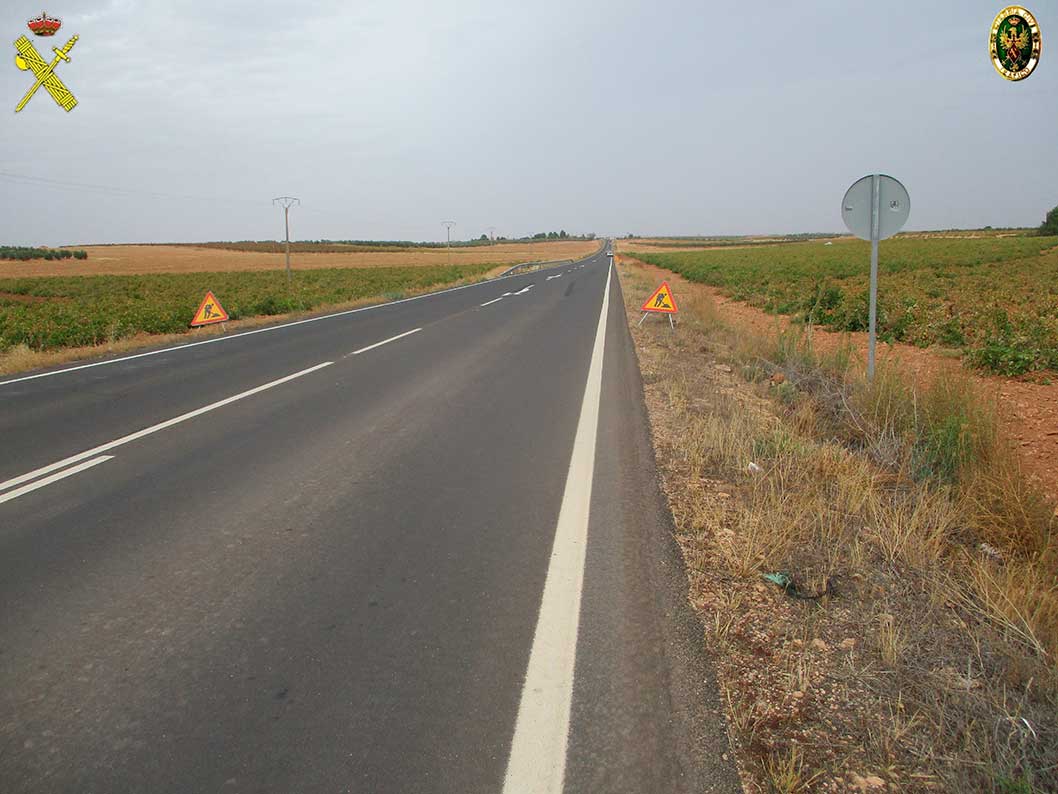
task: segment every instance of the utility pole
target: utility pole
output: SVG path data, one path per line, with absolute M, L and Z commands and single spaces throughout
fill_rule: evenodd
M 451 266 L 451 259 L 450 236 L 451 228 L 456 225 L 456 222 L 448 220 L 450 221 L 442 221 L 442 225 L 446 226 L 447 234 L 447 241 L 448 261 L 448 265 Z
M 286 272 L 289 287 L 291 281 L 290 254 L 289 217 L 289 209 L 293 206 L 300 206 L 300 199 L 294 197 L 282 196 L 273 199 L 273 205 L 284 207 L 285 229 Z
M 492 245 L 496 244 L 495 243 L 495 235 L 496 227 L 489 226 L 488 230 L 490 234 L 490 240 Z

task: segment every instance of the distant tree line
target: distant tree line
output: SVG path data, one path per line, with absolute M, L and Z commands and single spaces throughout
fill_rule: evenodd
M 305 239 L 290 242 L 291 250 L 336 253 L 350 250 L 373 251 L 390 248 L 443 248 L 449 244 L 442 240 L 438 242 L 418 242 L 411 240 L 359 240 Z M 592 240 L 596 238 L 595 232 L 577 235 L 570 234 L 564 229 L 557 232 L 540 232 L 528 237 L 496 237 L 492 239 L 486 234 L 471 240 L 452 240 L 452 248 L 474 248 L 478 246 L 488 246 L 495 242 L 522 242 L 528 240 Z M 271 252 L 284 250 L 284 243 L 273 240 L 232 240 L 234 241 L 157 243 L 157 245 L 190 246 L 201 248 L 216 248 L 243 251 Z
M 81 260 L 87 259 L 87 252 L 83 250 L 55 249 L 17 246 L 0 246 L 0 259 L 27 261 L 35 259 L 58 260 L 73 258 Z
M 1039 236 L 1051 236 L 1058 235 L 1058 205 L 1048 212 L 1043 223 L 1041 225 L 1038 230 Z

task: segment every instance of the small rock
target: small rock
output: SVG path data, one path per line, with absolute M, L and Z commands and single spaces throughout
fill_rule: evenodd
M 978 549 L 981 553 L 998 562 L 1003 562 L 1004 560 L 1003 554 L 995 547 L 985 542 L 978 543 Z
M 958 671 L 952 667 L 946 666 L 937 671 L 942 676 L 948 680 L 949 684 L 960 689 L 970 690 L 981 686 L 981 682 L 975 679 L 965 677 Z
M 852 650 L 856 644 L 856 640 L 853 638 L 845 638 L 838 646 L 843 650 Z
M 785 375 L 780 372 L 776 372 L 771 376 L 770 381 L 773 385 L 778 385 L 786 381 Z
M 871 775 L 866 777 L 862 777 L 855 773 L 851 773 L 852 785 L 860 792 L 865 792 L 881 790 L 886 788 L 886 782 L 877 776 Z
M 751 473 L 757 474 L 762 472 L 764 470 L 759 465 L 754 462 L 750 462 L 748 465 L 747 470 Z
M 811 641 L 811 647 L 822 652 L 827 652 L 829 648 L 826 642 L 819 638 L 817 638 Z

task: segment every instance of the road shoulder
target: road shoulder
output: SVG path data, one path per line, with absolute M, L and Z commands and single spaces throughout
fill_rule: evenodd
M 729 748 L 726 725 L 711 662 L 705 650 L 703 627 L 688 603 L 688 577 L 674 536 L 671 511 L 660 489 L 642 383 L 617 277 L 613 279 L 600 421 L 584 587 L 567 774 L 567 791 L 642 791 L 733 792 L 742 791 Z

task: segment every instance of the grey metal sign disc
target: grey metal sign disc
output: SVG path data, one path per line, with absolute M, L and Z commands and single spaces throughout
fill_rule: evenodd
M 877 240 L 885 239 L 897 233 L 905 224 L 910 214 L 910 200 L 908 192 L 898 180 L 886 175 L 877 175 L 879 184 L 879 226 Z M 856 236 L 862 239 L 871 240 L 873 175 L 868 175 L 858 180 L 848 189 L 842 202 L 842 217 L 848 229 Z

